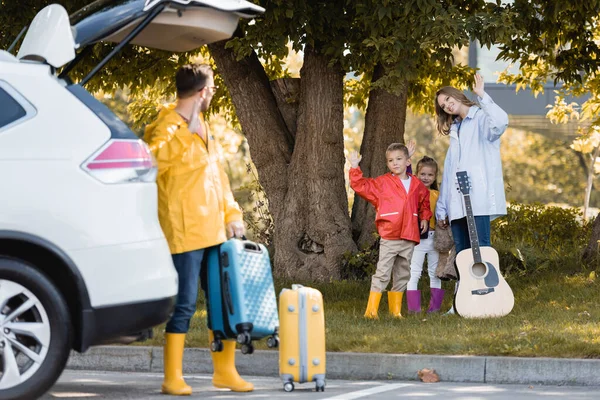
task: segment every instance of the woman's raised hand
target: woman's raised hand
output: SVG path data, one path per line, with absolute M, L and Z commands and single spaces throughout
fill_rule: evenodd
M 484 96 L 484 80 L 482 76 L 478 73 L 476 73 L 475 78 L 475 82 L 473 86 L 473 91 L 477 96 L 482 97 Z

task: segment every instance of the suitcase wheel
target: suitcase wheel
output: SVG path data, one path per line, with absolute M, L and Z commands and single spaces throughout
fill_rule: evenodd
M 270 348 L 278 348 L 279 346 L 279 340 L 278 336 L 270 336 L 267 340 L 267 346 Z
M 212 352 L 219 352 L 223 351 L 224 346 L 221 340 L 213 340 L 211 343 L 210 348 Z
M 319 381 L 319 379 L 316 383 L 316 391 L 319 392 L 319 391 L 324 392 L 325 390 L 325 382 L 323 381 Z
M 251 340 L 251 335 L 247 332 L 241 332 L 243 333 L 239 333 L 237 337 L 237 342 L 240 344 L 250 344 L 252 339 Z
M 254 350 L 254 346 L 251 344 L 244 344 L 243 346 L 242 344 L 241 350 L 242 354 L 253 354 Z
M 285 382 L 283 388 L 285 392 L 292 392 L 294 389 L 294 384 L 291 382 Z

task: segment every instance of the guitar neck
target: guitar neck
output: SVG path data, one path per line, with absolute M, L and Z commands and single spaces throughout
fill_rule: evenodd
M 470 240 L 474 261 L 476 263 L 481 263 L 482 261 L 481 254 L 476 226 L 471 203 L 470 195 L 464 193 L 464 198 L 467 217 L 467 222 Z

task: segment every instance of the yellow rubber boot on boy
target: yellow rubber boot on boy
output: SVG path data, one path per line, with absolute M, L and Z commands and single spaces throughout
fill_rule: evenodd
M 185 334 L 181 333 L 165 333 L 164 360 L 164 379 L 161 390 L 163 394 L 176 395 L 192 395 L 192 388 L 186 384 L 183 378 L 182 369 L 183 356 L 184 348 Z
M 388 297 L 389 311 L 392 316 L 398 318 L 402 318 L 401 311 L 402 301 L 404 292 L 396 292 L 388 291 Z
M 242 379 L 238 373 L 235 364 L 235 350 L 236 342 L 234 341 L 228 340 L 223 342 L 223 350 L 220 352 L 211 352 L 214 371 L 212 382 L 215 387 L 229 389 L 235 392 L 248 392 L 253 391 L 254 387 L 253 384 Z M 209 330 L 209 343 L 211 343 L 214 339 L 213 331 Z
M 366 311 L 364 315 L 365 318 L 374 319 L 378 319 L 378 309 L 382 294 L 381 292 L 375 292 L 371 291 L 369 297 Z

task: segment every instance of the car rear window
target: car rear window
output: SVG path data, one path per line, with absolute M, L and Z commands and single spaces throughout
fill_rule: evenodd
M 73 84 L 66 88 L 104 122 L 110 130 L 112 139 L 130 139 L 137 138 L 136 134 L 122 121 L 105 105 L 99 101 L 82 87 L 79 85 Z
M 0 87 L 0 128 L 4 127 L 26 116 L 27 112 L 7 91 Z

